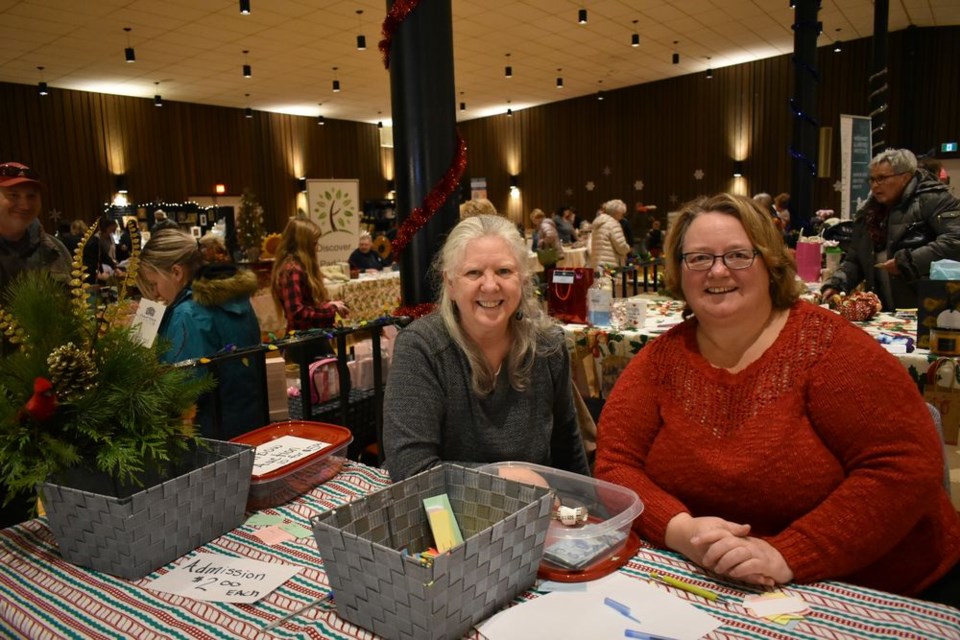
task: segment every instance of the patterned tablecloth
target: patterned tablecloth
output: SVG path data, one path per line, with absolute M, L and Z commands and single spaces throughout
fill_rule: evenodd
M 196 550 L 195 555 L 213 552 L 301 566 L 301 572 L 256 604 L 209 603 L 144 589 L 150 580 L 166 572 L 164 568 L 139 581 L 126 581 L 64 563 L 43 518 L 0 531 L 0 637 L 41 639 L 82 638 L 148 639 L 159 638 L 198 639 L 310 638 L 369 639 L 375 636 L 338 618 L 333 603 L 325 601 L 264 634 L 261 630 L 272 622 L 327 594 L 327 579 L 313 538 L 304 538 L 269 547 L 253 535 L 254 528 L 246 524 Z M 871 638 L 960 639 L 960 610 L 834 582 L 786 587 L 783 591 L 804 598 L 812 612 L 792 628 L 749 616 L 740 603 L 747 590 L 711 579 L 674 553 L 645 547 L 620 571 L 641 580 L 652 570 L 680 577 L 732 597 L 729 603 L 714 603 L 667 586 L 661 587 L 721 621 L 724 625 L 705 637 L 717 639 L 748 638 Z M 385 472 L 350 462 L 337 477 L 282 507 L 266 511 L 307 527 L 311 515 L 334 508 L 388 484 Z M 536 589 L 526 592 L 517 602 L 538 597 Z
M 364 275 L 358 279 L 354 279 L 344 282 L 331 282 L 326 284 L 330 300 L 341 300 L 346 303 L 350 311 L 348 321 L 352 324 L 362 321 L 369 321 L 389 314 L 400 305 L 400 272 L 387 271 L 376 275 Z
M 567 347 L 571 354 L 574 379 L 581 393 L 586 397 L 606 397 L 629 360 L 649 342 L 680 322 L 683 303 L 658 297 L 649 297 L 644 326 L 638 330 L 619 330 L 609 326 L 564 325 Z M 880 314 L 869 321 L 853 323 L 879 339 L 916 338 L 916 314 L 898 313 L 898 315 Z M 925 377 L 930 364 L 939 358 L 925 349 L 914 349 L 909 352 L 893 354 L 903 365 L 922 391 L 926 382 Z

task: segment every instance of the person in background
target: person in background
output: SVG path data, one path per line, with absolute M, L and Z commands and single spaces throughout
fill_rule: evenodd
M 285 314 L 287 331 L 333 326 L 336 316 L 348 316 L 347 306 L 341 301 L 329 301 L 317 258 L 317 245 L 321 236 L 320 228 L 311 220 L 304 218 L 292 218 L 283 231 L 271 275 L 271 291 L 276 307 Z
M 76 250 L 89 228 L 87 224 L 82 219 L 76 219 L 70 223 L 68 233 L 61 234 L 60 239 L 71 256 L 73 256 Z
M 651 219 L 651 227 L 645 238 L 645 248 L 652 258 L 659 258 L 662 253 L 663 243 L 663 233 L 661 229 L 661 223 L 659 219 Z
M 460 219 L 480 215 L 499 215 L 495 207 L 492 202 L 485 198 L 477 198 L 466 201 L 460 205 Z
M 64 283 L 69 282 L 71 270 L 71 257 L 64 245 L 55 237 L 45 232 L 38 219 L 42 204 L 42 186 L 39 175 L 28 166 L 14 162 L 0 163 L 0 295 L 20 272 L 26 270 L 48 270 Z
M 665 288 L 686 303 L 685 321 L 647 345 L 631 360 L 608 399 L 599 421 L 596 477 L 631 488 L 644 498 L 645 512 L 633 525 L 643 539 L 678 552 L 717 575 L 765 587 L 835 579 L 900 594 L 960 603 L 960 520 L 943 485 L 943 450 L 927 407 L 907 371 L 866 332 L 834 313 L 798 299 L 802 289 L 780 234 L 757 204 L 745 197 L 722 194 L 684 206 L 666 238 Z
M 132 218 L 127 221 L 119 241 L 116 246 L 116 262 L 122 263 L 131 257 L 133 249 L 134 237 L 139 243 L 139 227 L 138 222 Z
M 573 221 L 575 218 L 575 213 L 571 207 L 567 205 L 563 205 L 558 207 L 553 217 L 553 220 L 557 229 L 561 242 L 569 244 L 575 242 L 577 238 L 577 232 L 573 225 Z
M 530 217 L 529 217 L 532 229 L 533 229 L 532 234 L 531 249 L 534 251 L 538 250 L 539 246 L 540 232 L 540 228 L 546 216 L 544 212 L 541 209 L 537 208 L 530 212 Z
M 167 342 L 167 349 L 159 356 L 162 361 L 173 363 L 214 356 L 231 346 L 240 349 L 260 345 L 260 329 L 250 298 L 257 290 L 256 274 L 229 264 L 204 264 L 196 237 L 175 229 L 162 229 L 154 233 L 141 252 L 137 274 L 138 286 L 145 297 L 167 304 L 157 335 Z M 223 363 L 218 369 L 218 387 L 198 401 L 197 419 L 201 436 L 226 440 L 263 426 L 264 406 L 255 364 L 236 360 Z M 219 425 L 214 422 L 214 394 L 220 394 Z
M 624 214 L 619 220 L 625 241 L 630 248 L 631 253 L 634 247 L 635 241 L 632 224 L 626 214 L 626 206 L 624 203 Z
M 107 282 L 112 274 L 122 275 L 116 257 L 116 246 L 112 237 L 118 227 L 117 221 L 105 215 L 98 220 L 97 232 L 90 237 L 83 249 L 82 256 L 84 266 L 86 270 L 86 283 L 91 284 L 99 284 Z
M 822 300 L 830 300 L 839 292 L 849 293 L 862 282 L 879 297 L 885 310 L 918 307 L 917 280 L 928 276 L 931 262 L 944 259 L 960 260 L 960 202 L 950 194 L 948 187 L 924 170 L 918 168 L 916 157 L 908 149 L 888 149 L 874 156 L 869 165 L 871 195 L 854 216 L 852 238 L 840 266 L 821 287 Z
M 626 206 L 622 200 L 614 199 L 602 204 L 601 211 L 593 221 L 591 235 L 590 263 L 593 268 L 602 265 L 617 267 L 626 265 L 626 257 L 632 247 L 626 242 L 620 222 L 625 214 Z
M 376 251 L 372 250 L 373 242 L 371 235 L 368 232 L 364 231 L 360 233 L 358 244 L 358 248 L 351 253 L 348 260 L 351 271 L 374 273 L 381 271 L 385 265 Z
M 163 229 L 179 229 L 179 225 L 173 220 L 169 218 L 163 210 L 158 209 L 154 213 L 154 225 L 150 228 L 151 234 Z
M 224 241 L 222 237 L 209 231 L 200 238 L 199 243 L 203 262 L 207 264 L 218 263 L 232 263 L 233 261 L 226 248 Z
M 789 210 L 790 194 L 786 193 L 780 193 L 774 198 L 773 203 L 774 210 L 780 221 L 780 225 L 783 231 L 787 232 L 790 222 L 790 212 Z
M 528 461 L 588 475 L 589 470 L 578 425 L 570 372 L 570 360 L 561 329 L 545 314 L 533 291 L 525 243 L 511 222 L 498 216 L 476 216 L 461 221 L 449 234 L 433 265 L 439 288 L 438 310 L 408 325 L 397 337 L 385 395 L 383 438 L 386 467 L 395 483 L 446 460 L 471 466 L 506 460 Z

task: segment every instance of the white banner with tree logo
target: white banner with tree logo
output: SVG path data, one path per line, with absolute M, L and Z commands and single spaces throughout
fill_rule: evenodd
M 318 257 L 321 262 L 327 263 L 347 261 L 351 252 L 357 247 L 360 221 L 359 198 L 359 181 L 355 179 L 351 180 L 323 179 L 307 179 L 307 215 L 320 227 L 321 235 L 318 247 Z

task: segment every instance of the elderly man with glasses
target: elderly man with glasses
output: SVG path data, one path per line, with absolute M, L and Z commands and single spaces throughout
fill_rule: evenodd
M 916 280 L 928 276 L 932 261 L 944 259 L 960 260 L 960 203 L 937 178 L 918 166 L 917 158 L 907 149 L 887 149 L 873 158 L 870 164 L 870 196 L 854 216 L 854 231 L 848 250 L 840 266 L 821 288 L 822 299 L 829 300 L 838 292 L 849 292 L 862 282 L 879 296 L 885 310 L 900 308 L 916 308 L 918 304 Z
M 0 163 L 0 292 L 4 291 L 8 285 L 22 270 L 47 269 L 65 282 L 69 281 L 71 268 L 71 257 L 62 243 L 56 238 L 44 231 L 38 219 L 42 201 L 41 191 L 42 185 L 38 174 L 27 166 L 13 162 Z

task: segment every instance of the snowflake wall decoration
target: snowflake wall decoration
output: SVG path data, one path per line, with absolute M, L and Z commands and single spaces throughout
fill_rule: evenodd
M 843 184 L 841 180 L 838 180 L 833 184 L 833 188 L 835 192 L 842 192 Z
M 609 166 L 605 166 L 602 171 L 605 176 L 610 176 L 612 172 L 611 168 Z
M 636 192 L 637 191 L 642 191 L 644 188 L 644 182 L 641 180 L 636 180 L 633 185 Z
M 588 192 L 592 192 L 595 188 L 595 184 L 593 181 L 589 181 L 585 184 L 585 188 Z
M 695 179 L 699 181 L 703 179 L 705 174 L 703 170 L 701 169 L 697 169 L 694 173 L 693 175 Z

